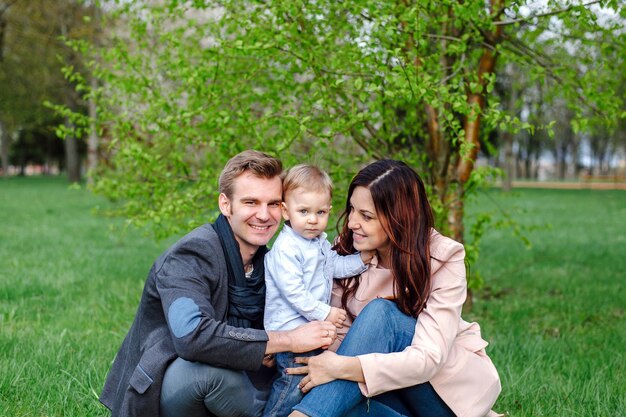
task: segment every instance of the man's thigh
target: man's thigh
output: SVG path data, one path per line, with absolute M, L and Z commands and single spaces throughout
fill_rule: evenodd
M 245 372 L 211 366 L 200 362 L 190 362 L 178 357 L 168 368 L 165 374 L 161 394 L 160 404 L 162 417 L 205 417 L 209 416 L 222 417 L 256 417 L 261 415 L 267 398 L 267 392 L 258 390 L 254 386 Z

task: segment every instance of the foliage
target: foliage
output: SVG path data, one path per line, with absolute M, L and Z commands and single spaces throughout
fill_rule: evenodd
M 467 238 L 469 251 L 479 248 L 479 229 L 464 231 L 464 204 L 478 180 L 491 177 L 474 166 L 480 145 L 494 128 L 506 131 L 534 130 L 533 122 L 506 112 L 494 91 L 498 64 L 510 63 L 536 82 L 552 77 L 552 94 L 568 101 L 576 111 L 576 123 L 582 130 L 617 121 L 624 97 L 615 94 L 613 77 L 623 66 L 624 46 L 618 2 L 564 5 L 554 1 L 547 4 L 471 1 L 369 1 L 351 2 L 323 1 L 222 1 L 218 3 L 170 0 L 161 2 L 121 2 L 113 18 L 121 28 L 102 49 L 85 43 L 75 42 L 73 47 L 92 57 L 91 68 L 103 86 L 94 91 L 79 83 L 99 104 L 99 131 L 108 143 L 108 164 L 94 173 L 96 190 L 121 203 L 116 207 L 136 224 L 152 226 L 159 237 L 179 232 L 215 217 L 216 177 L 227 158 L 245 148 L 258 148 L 281 157 L 288 166 L 307 159 L 328 170 L 336 183 L 335 207 L 342 207 L 347 181 L 361 165 L 375 158 L 401 158 L 416 168 L 425 179 L 441 231 L 461 241 Z M 77 128 L 88 129 L 89 121 L 84 117 Z M 600 39 L 613 47 L 597 47 Z

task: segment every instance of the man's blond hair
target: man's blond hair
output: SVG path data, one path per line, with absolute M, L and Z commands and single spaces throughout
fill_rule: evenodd
M 278 159 L 260 151 L 252 150 L 246 150 L 232 157 L 226 164 L 219 177 L 219 192 L 224 194 L 227 198 L 232 199 L 235 179 L 244 173 L 249 172 L 260 178 L 270 179 L 276 177 L 282 177 L 283 170 L 282 166 L 282 162 Z

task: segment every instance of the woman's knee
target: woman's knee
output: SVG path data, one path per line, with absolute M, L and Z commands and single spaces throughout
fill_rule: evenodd
M 355 321 L 352 325 L 342 345 L 347 341 L 354 342 L 357 340 L 359 345 L 375 345 L 384 350 L 396 351 L 405 347 L 410 344 L 415 330 L 416 319 L 402 313 L 393 301 L 380 298 L 377 298 L 369 302 L 357 317 Z M 384 343 L 384 346 L 378 346 Z
M 386 315 L 398 312 L 399 310 L 395 302 L 384 298 L 375 298 L 368 303 L 363 309 L 359 316 L 364 315 L 372 315 L 375 317 L 379 317 L 382 315 Z
M 399 313 L 401 313 L 393 301 L 381 298 L 376 298 L 368 303 L 358 315 L 353 325 L 353 326 L 366 325 L 370 331 L 379 326 L 383 329 L 388 328 L 388 319 Z

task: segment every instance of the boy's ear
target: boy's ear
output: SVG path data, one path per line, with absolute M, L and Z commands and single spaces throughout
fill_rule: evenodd
M 285 221 L 288 221 L 289 219 L 289 215 L 287 207 L 285 203 L 286 202 L 281 202 L 281 206 L 282 216 Z

